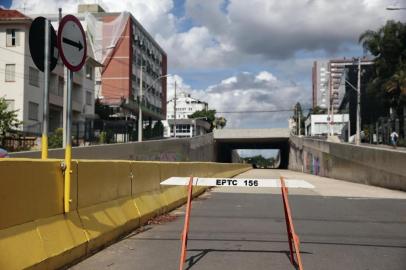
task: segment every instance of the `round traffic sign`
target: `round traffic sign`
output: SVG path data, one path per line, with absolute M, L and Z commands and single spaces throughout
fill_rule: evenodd
M 87 50 L 85 33 L 79 20 L 75 16 L 71 15 L 65 15 L 62 19 L 59 25 L 58 34 L 58 46 L 63 63 L 72 71 L 77 71 L 81 69 L 85 62 L 87 53 Z
M 46 18 L 42 17 L 35 18 L 30 27 L 29 34 L 29 48 L 31 56 L 35 65 L 40 71 L 44 72 L 44 60 L 45 38 L 45 24 Z M 51 72 L 57 64 L 58 58 L 57 37 L 54 29 L 51 23 L 49 23 L 50 41 L 49 46 L 50 64 L 49 68 Z

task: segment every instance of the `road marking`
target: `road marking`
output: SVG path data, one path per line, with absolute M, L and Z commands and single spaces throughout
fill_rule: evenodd
M 279 179 L 264 179 L 242 178 L 193 178 L 193 186 L 212 186 L 245 187 L 261 188 L 263 187 L 278 188 L 282 187 Z M 291 188 L 301 188 L 314 189 L 314 186 L 308 182 L 304 180 L 298 179 L 285 179 L 286 187 Z M 161 182 L 161 185 L 180 185 L 184 186 L 188 185 L 190 177 L 171 177 Z

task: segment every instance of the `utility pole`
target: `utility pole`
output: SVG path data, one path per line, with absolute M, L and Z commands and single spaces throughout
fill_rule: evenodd
M 177 98 L 176 93 L 176 81 L 175 79 L 174 88 L 174 138 L 176 138 L 176 112 L 177 114 L 176 109 L 176 102 Z
M 361 125 L 361 59 L 359 56 L 358 61 L 358 73 L 357 92 L 357 109 L 356 128 L 356 135 L 355 139 L 356 145 L 359 145 L 361 141 L 360 135 Z
M 297 129 L 299 129 L 298 134 L 299 137 L 301 134 L 301 114 L 299 110 L 298 111 L 298 124 L 299 128 Z
M 139 101 L 138 105 L 139 107 L 138 124 L 138 142 L 142 142 L 142 134 L 143 128 L 142 121 L 142 107 L 141 109 L 143 90 L 143 79 L 142 81 L 143 73 L 143 67 L 141 64 L 140 69 L 140 84 Z

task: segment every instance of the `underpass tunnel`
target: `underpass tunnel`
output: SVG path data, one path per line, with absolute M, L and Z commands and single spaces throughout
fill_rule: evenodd
M 289 143 L 288 139 L 283 138 L 279 139 L 271 138 L 273 139 L 265 140 L 219 140 L 215 141 L 215 149 L 217 160 L 215 161 L 225 163 L 242 162 L 240 153 L 262 153 L 266 156 L 269 156 L 270 151 L 277 152 L 276 156 L 278 161 L 278 165 L 272 168 L 286 169 L 288 168 L 289 156 Z
M 280 162 L 280 149 L 233 149 L 232 152 L 232 163 L 242 163 L 251 164 L 254 168 L 265 169 L 270 169 L 279 168 Z

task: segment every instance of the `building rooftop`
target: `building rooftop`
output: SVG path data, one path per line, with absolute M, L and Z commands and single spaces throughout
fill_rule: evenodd
M 16 10 L 11 10 L 0 8 L 0 21 L 14 21 L 12 22 L 19 21 L 31 21 L 31 18 L 28 17 L 20 12 Z

